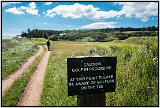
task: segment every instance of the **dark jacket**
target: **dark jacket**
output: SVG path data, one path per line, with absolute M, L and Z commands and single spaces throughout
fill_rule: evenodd
M 47 46 L 50 46 L 50 41 L 47 41 Z

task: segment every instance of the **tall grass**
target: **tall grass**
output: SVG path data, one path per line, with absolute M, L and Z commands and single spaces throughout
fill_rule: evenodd
M 109 52 L 100 54 L 103 56 L 117 56 L 118 59 L 117 64 L 117 75 L 116 92 L 114 93 L 107 93 L 106 96 L 106 102 L 108 106 L 158 106 L 158 46 L 157 42 L 150 42 L 146 41 L 144 45 L 140 47 L 136 47 L 124 46 L 125 47 L 112 46 L 108 49 L 106 49 L 110 51 Z
M 2 79 L 3 79 L 13 72 L 16 69 L 20 67 L 22 63 L 26 60 L 38 50 L 38 46 L 35 44 L 30 42 L 22 41 L 24 40 L 8 39 L 3 39 L 2 42 Z
M 24 75 L 23 75 L 12 84 L 12 85 L 6 92 L 2 98 L 2 106 L 16 106 L 22 95 L 25 89 L 25 88 L 27 85 L 30 78 L 37 68 L 37 67 L 39 63 L 42 59 L 46 51 L 47 50 L 43 51 L 42 55 L 41 55 L 38 57 L 36 59 L 32 64 Z
M 106 102 L 107 106 L 158 106 L 158 49 L 158 41 L 150 41 L 150 37 L 146 40 L 141 39 L 142 43 L 138 44 L 135 42 L 137 41 L 127 42 L 128 40 L 123 41 L 118 43 L 112 42 L 99 43 L 99 42 L 94 43 L 78 42 L 79 43 L 73 42 L 59 42 L 52 44 L 52 54 L 50 59 L 45 77 L 44 84 L 44 89 L 41 98 L 41 106 L 77 106 L 76 100 L 76 96 L 67 96 L 67 64 L 66 59 L 68 58 L 75 57 L 80 55 L 83 56 L 88 55 L 90 50 L 93 50 L 93 55 L 110 56 L 117 56 L 117 60 L 116 83 L 116 91 L 114 92 L 106 93 Z
M 68 90 L 67 85 L 67 72 L 66 68 L 67 64 L 66 58 L 70 57 L 74 57 L 80 55 L 88 55 L 83 51 L 88 51 L 88 48 L 90 48 L 90 45 L 87 46 L 81 43 L 81 44 L 78 42 L 79 43 L 62 42 L 58 42 L 56 43 L 52 43 L 51 50 L 52 51 L 50 59 L 48 64 L 47 71 L 45 75 L 44 86 L 43 92 L 41 98 L 41 105 L 44 106 L 76 106 L 76 96 L 72 96 L 68 97 L 67 90 Z
M 29 38 L 25 40 L 31 42 L 38 44 L 39 45 L 45 45 L 47 41 L 45 38 Z

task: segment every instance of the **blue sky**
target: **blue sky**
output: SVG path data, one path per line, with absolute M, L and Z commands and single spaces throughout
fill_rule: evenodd
M 83 29 L 95 29 L 104 28 L 127 27 L 137 27 L 158 26 L 158 2 L 2 2 L 2 38 L 11 38 L 19 34 L 23 31 L 27 30 L 27 28 L 34 29 L 34 28 L 41 29 L 60 30 Z

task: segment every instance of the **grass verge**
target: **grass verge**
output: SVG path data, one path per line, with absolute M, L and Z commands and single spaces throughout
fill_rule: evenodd
M 38 49 L 38 45 L 34 43 L 30 42 L 27 42 L 23 40 L 11 39 L 3 39 L 2 42 L 2 79 L 3 79 L 9 75 L 15 71 L 13 70 L 19 69 L 22 64 L 23 63 L 30 57 L 34 54 L 35 54 Z
M 66 59 L 70 57 L 74 57 L 82 55 L 88 55 L 84 52 L 86 52 L 93 47 L 92 43 L 90 44 L 89 42 L 87 45 L 81 42 L 82 43 L 76 42 L 59 42 L 52 44 L 51 45 L 51 51 L 53 51 L 49 60 L 48 65 L 46 72 L 44 81 L 44 85 L 43 92 L 41 96 L 41 106 L 76 106 L 76 96 L 68 96 L 67 91 L 67 72 L 66 68 L 67 64 Z
M 2 98 L 2 106 L 16 106 L 17 103 L 20 99 L 24 90 L 27 85 L 30 78 L 37 68 L 37 67 L 39 63 L 42 59 L 46 51 L 45 47 L 44 49 L 45 49 L 41 55 L 37 58 L 36 59 L 26 73 L 12 84 L 12 85 Z

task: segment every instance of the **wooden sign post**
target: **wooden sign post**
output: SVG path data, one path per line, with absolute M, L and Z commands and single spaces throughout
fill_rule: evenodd
M 100 93 L 96 94 L 91 94 L 77 95 L 77 106 L 106 106 L 105 93 Z
M 68 86 L 68 95 L 70 96 L 77 95 L 77 105 L 80 106 L 105 106 L 105 93 L 108 92 L 113 92 L 115 91 L 116 73 L 116 64 L 117 58 L 115 57 L 88 57 L 84 58 L 67 58 L 67 62 Z

